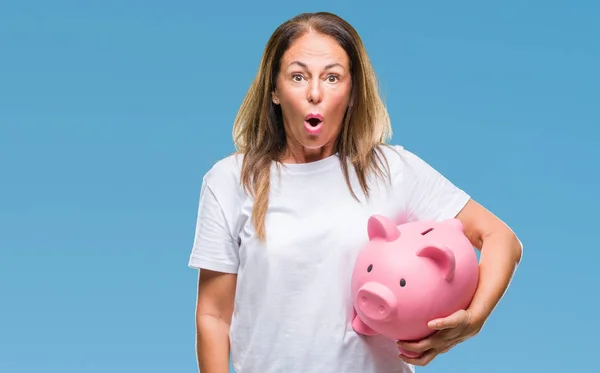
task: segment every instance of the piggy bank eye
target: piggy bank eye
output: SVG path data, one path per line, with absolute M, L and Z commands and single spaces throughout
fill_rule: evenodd
M 367 271 L 367 272 L 371 272 L 373 268 L 373 265 L 372 264 L 368 266 Z
M 400 286 L 403 287 L 406 285 L 406 281 L 403 277 L 400 281 Z

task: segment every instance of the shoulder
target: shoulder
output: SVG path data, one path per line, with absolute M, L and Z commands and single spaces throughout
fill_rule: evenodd
M 383 144 L 378 147 L 379 154 L 383 155 L 390 169 L 391 174 L 394 175 L 407 171 L 414 172 L 418 172 L 431 167 L 427 163 L 414 152 L 407 149 L 404 146 L 396 144 Z
M 393 185 L 403 196 L 407 221 L 424 220 L 441 220 L 453 217 L 463 208 L 470 197 L 466 192 L 456 185 L 447 177 L 414 152 L 407 149 L 400 145 L 392 145 L 383 147 L 390 166 Z
M 418 185 L 419 189 L 429 185 L 435 186 L 449 182 L 445 176 L 440 173 L 437 169 L 415 152 L 407 149 L 401 145 L 383 145 L 380 150 L 384 156 L 389 168 L 390 175 L 395 186 Z
M 245 194 L 240 179 L 243 155 L 235 153 L 220 159 L 214 163 L 204 175 L 203 180 L 203 188 L 207 188 L 222 205 L 236 204 L 242 202 L 245 197 Z
M 394 144 L 381 144 L 377 147 L 377 151 L 384 155 L 385 155 L 388 160 L 394 160 L 397 158 L 402 156 L 407 151 L 402 145 Z
M 211 188 L 221 188 L 226 187 L 229 185 L 234 185 L 239 184 L 242 164 L 243 154 L 232 154 L 218 160 L 212 165 L 204 175 L 203 180 L 204 183 Z

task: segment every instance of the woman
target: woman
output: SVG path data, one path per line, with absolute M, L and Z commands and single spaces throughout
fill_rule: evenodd
M 279 26 L 268 42 L 257 76 L 248 93 L 235 120 L 234 137 L 239 152 L 216 163 L 203 178 L 195 238 L 189 266 L 200 269 L 196 315 L 198 364 L 202 373 L 228 373 L 230 351 L 234 368 L 238 373 L 304 372 L 384 373 L 413 371 L 413 365 L 425 365 L 441 353 L 478 333 L 502 296 L 521 257 L 521 246 L 511 229 L 414 154 L 400 146 L 385 145 L 391 131 L 388 115 L 377 91 L 376 78 L 358 34 L 347 22 L 330 13 L 302 14 Z M 371 214 L 384 214 L 401 222 L 430 219 L 440 220 L 455 217 L 461 220 L 473 245 L 481 250 L 481 280 L 471 307 L 441 320 L 432 320 L 431 328 L 439 331 L 431 337 L 414 343 L 396 342 L 403 347 L 421 354 L 417 359 L 398 355 L 398 344 L 381 337 L 358 335 L 352 328 L 352 302 L 349 296 L 351 273 L 356 253 L 367 240 L 366 221 Z

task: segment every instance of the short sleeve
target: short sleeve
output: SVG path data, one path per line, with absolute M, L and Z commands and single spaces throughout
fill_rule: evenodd
M 453 218 L 459 213 L 470 199 L 470 195 L 455 185 L 448 179 L 417 155 L 399 146 L 399 149 L 403 165 L 398 187 L 403 195 L 405 213 L 407 221 L 428 220 L 438 221 Z
M 239 260 L 238 253 L 238 246 L 237 241 L 230 231 L 226 216 L 213 191 L 205 179 L 202 184 L 199 201 L 195 232 L 192 250 L 189 260 L 189 268 L 205 269 L 229 273 L 237 273 Z

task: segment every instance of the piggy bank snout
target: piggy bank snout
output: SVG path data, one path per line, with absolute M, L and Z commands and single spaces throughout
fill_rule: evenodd
M 373 282 L 369 282 L 364 285 L 358 290 L 356 302 L 359 309 L 365 316 L 373 320 L 379 321 L 383 321 L 389 318 L 395 310 L 397 305 L 397 299 L 393 292 L 387 287 L 379 283 Z

